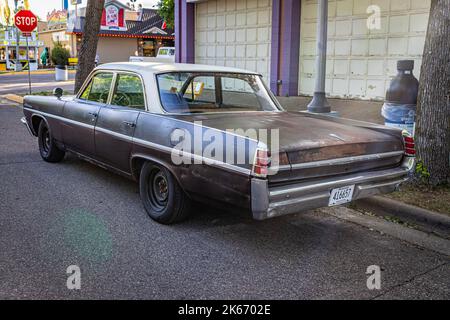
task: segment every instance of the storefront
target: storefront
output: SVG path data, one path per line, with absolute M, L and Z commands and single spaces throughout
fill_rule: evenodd
M 164 20 L 158 15 L 157 10 L 141 8 L 137 11 L 133 11 L 128 7 L 120 2 L 112 0 L 106 0 L 101 24 L 97 52 L 101 63 L 124 61 L 128 61 L 131 56 L 145 56 L 152 57 L 156 56 L 159 48 L 163 46 L 174 47 L 174 30 L 167 28 L 163 28 Z M 67 34 L 73 35 L 75 39 L 76 52 L 78 52 L 81 46 L 86 13 L 84 8 L 80 8 L 76 13 L 73 11 L 69 13 L 67 30 Z
M 31 37 L 28 40 L 28 54 L 29 62 L 27 59 L 27 39 L 21 36 L 19 40 L 19 50 L 17 53 L 17 47 L 16 30 L 12 27 L 7 29 L 0 30 L 0 71 L 11 70 L 15 70 L 15 64 L 18 59 L 22 66 L 22 69 L 26 69 L 30 68 L 31 71 L 37 70 L 39 62 L 39 47 L 43 47 L 43 42 L 38 40 L 37 32 L 33 32 Z
M 171 39 L 140 39 L 138 42 L 138 50 L 139 56 L 150 57 L 155 57 L 157 54 L 160 47 L 174 47 L 174 41 Z

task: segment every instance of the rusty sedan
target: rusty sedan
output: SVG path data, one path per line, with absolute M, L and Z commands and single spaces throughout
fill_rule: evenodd
M 222 206 L 246 209 L 257 221 L 319 207 L 340 205 L 365 197 L 393 191 L 406 180 L 414 162 L 414 139 L 406 133 L 383 126 L 341 118 L 303 112 L 285 112 L 257 73 L 233 68 L 187 64 L 145 63 L 113 63 L 99 66 L 90 75 L 75 97 L 63 97 L 61 89 L 56 89 L 53 97 L 27 96 L 24 100 L 24 123 L 32 135 L 38 138 L 39 152 L 46 162 L 61 162 L 68 152 L 139 182 L 141 198 L 145 209 L 151 218 L 161 223 L 169 224 L 182 220 L 189 214 L 191 201 L 200 201 Z

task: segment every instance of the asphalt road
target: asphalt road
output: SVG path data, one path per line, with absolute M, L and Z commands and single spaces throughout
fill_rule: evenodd
M 51 91 L 56 87 L 60 87 L 67 91 L 73 91 L 75 74 L 73 73 L 69 73 L 69 81 L 59 82 L 55 81 L 55 74 L 39 73 L 31 73 L 32 87 L 32 92 Z M 19 74 L 6 74 L 0 75 L 0 95 L 8 93 L 19 94 L 29 93 L 28 74 L 23 72 L 22 72 Z
M 449 256 L 408 242 L 364 226 L 365 215 L 360 217 L 362 223 L 355 223 L 330 214 L 328 210 L 318 210 L 261 222 L 253 221 L 244 213 L 226 212 L 198 206 L 189 221 L 173 226 L 162 226 L 149 219 L 140 202 L 137 184 L 70 156 L 60 164 L 43 163 L 38 153 L 37 142 L 19 122 L 21 109 L 5 101 L 0 102 L 0 299 L 80 299 L 84 298 L 183 299 L 400 299 L 408 298 L 450 299 L 450 279 Z M 382 271 L 381 290 L 368 290 L 366 270 L 369 265 L 379 265 Z M 73 264 L 81 268 L 81 290 L 69 290 L 66 285 L 67 278 L 66 269 Z

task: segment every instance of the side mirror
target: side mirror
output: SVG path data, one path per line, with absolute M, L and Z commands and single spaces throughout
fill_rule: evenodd
M 55 88 L 53 91 L 53 95 L 57 97 L 58 99 L 62 97 L 63 95 L 63 89 L 58 87 L 59 88 Z

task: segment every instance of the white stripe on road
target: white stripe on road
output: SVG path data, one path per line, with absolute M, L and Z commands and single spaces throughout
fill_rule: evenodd
M 32 86 L 35 87 L 53 86 L 64 85 L 69 85 L 74 84 L 75 80 L 69 80 L 71 81 L 53 82 L 32 82 Z M 0 91 L 6 91 L 6 89 L 10 89 L 20 87 L 28 87 L 28 82 L 24 82 L 22 83 L 4 84 L 0 84 Z

